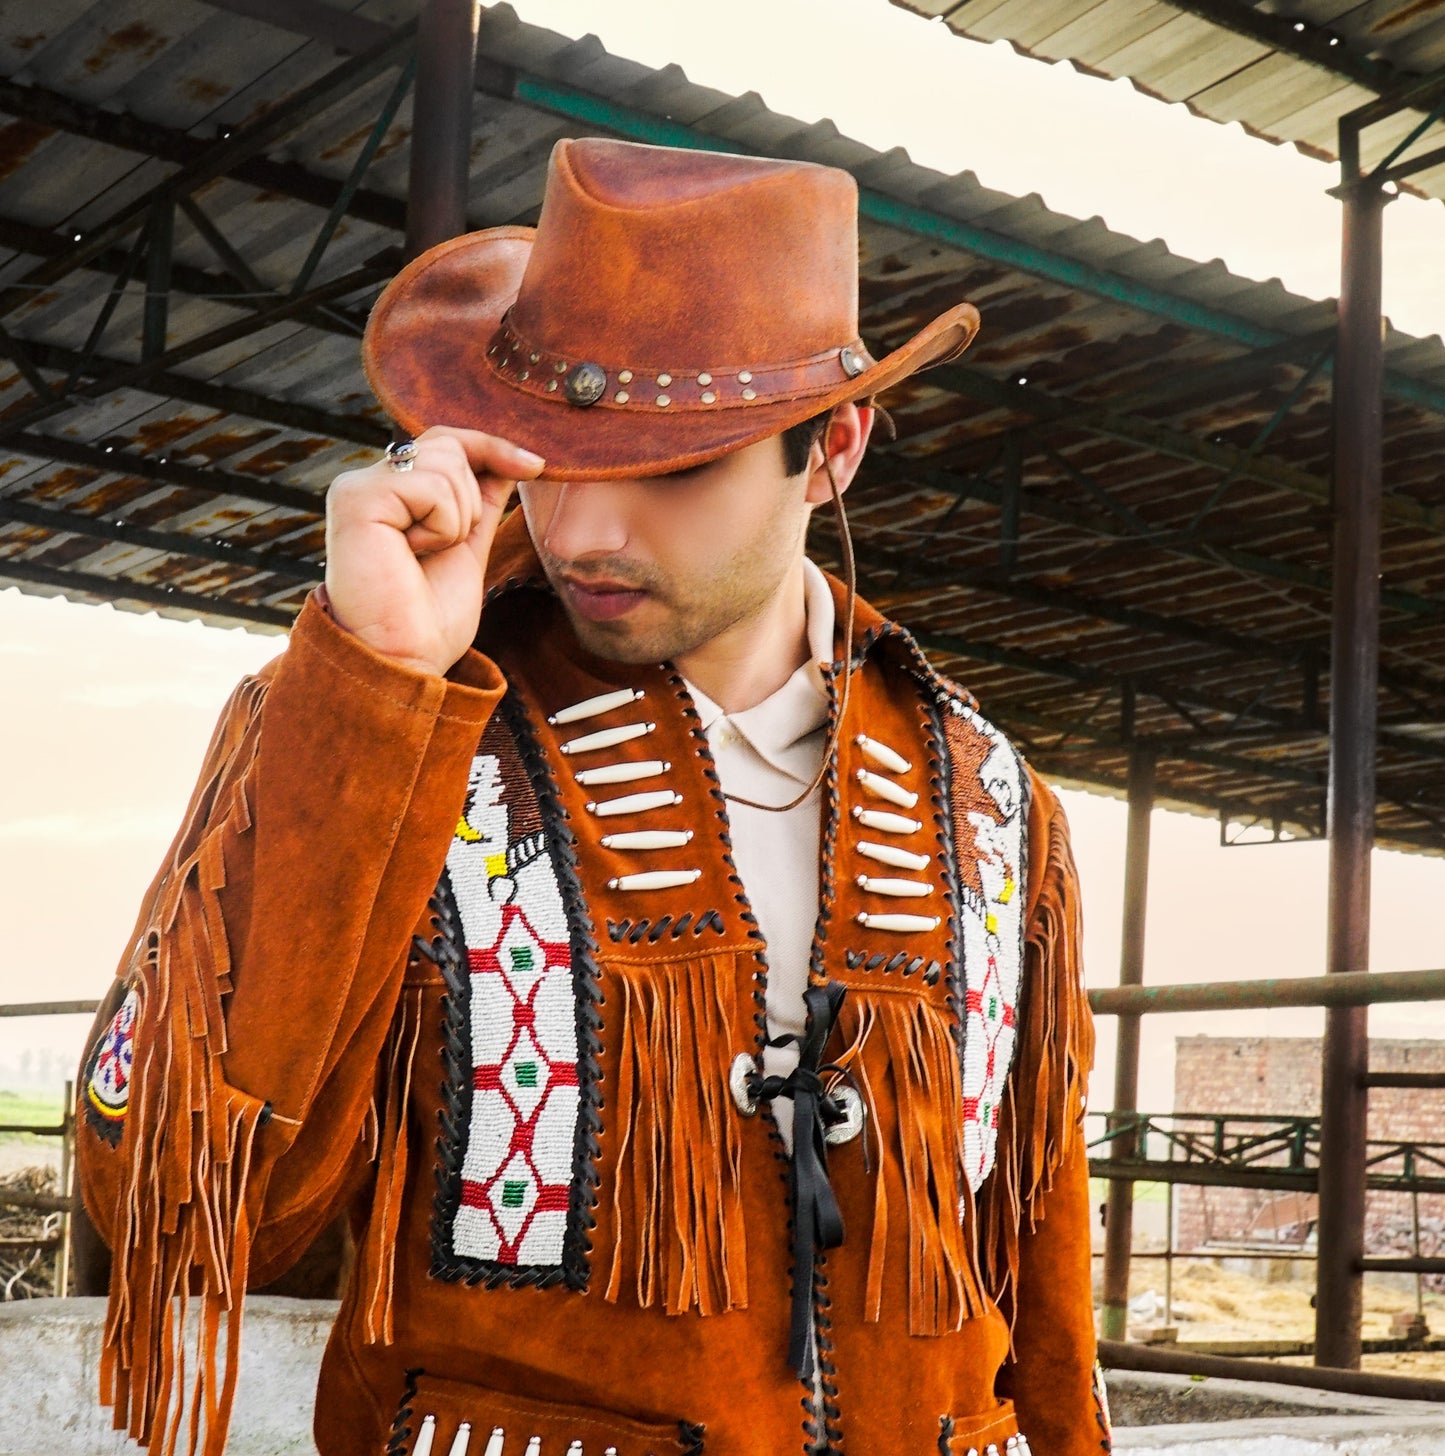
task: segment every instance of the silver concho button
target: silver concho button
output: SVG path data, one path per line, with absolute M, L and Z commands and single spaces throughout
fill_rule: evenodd
M 734 1059 L 729 1070 L 729 1087 L 738 1109 L 743 1116 L 750 1117 L 755 1116 L 758 1110 L 758 1103 L 751 1090 L 750 1082 L 756 1069 L 753 1057 L 746 1053 L 740 1053 Z
M 839 361 L 845 373 L 851 378 L 856 377 L 864 371 L 866 367 L 865 362 L 856 350 L 850 346 L 845 346 L 840 350 Z
M 860 1134 L 864 1126 L 865 1110 L 861 1095 L 852 1087 L 844 1084 L 831 1094 L 831 1098 L 843 1111 L 843 1120 L 828 1127 L 825 1132 L 825 1141 L 831 1145 L 840 1145 L 852 1141 Z
M 564 392 L 568 401 L 577 406 L 590 406 L 600 399 L 607 387 L 608 380 L 606 372 L 598 365 L 591 363 L 582 363 L 573 367 L 565 379 Z

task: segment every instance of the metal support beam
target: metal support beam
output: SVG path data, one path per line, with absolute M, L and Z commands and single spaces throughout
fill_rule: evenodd
M 207 154 L 214 142 L 185 131 L 145 121 L 127 112 L 115 113 L 39 86 L 22 86 L 9 79 L 0 79 L 0 112 L 109 146 L 185 167 Z M 342 187 L 335 179 L 308 171 L 296 163 L 274 161 L 261 155 L 235 161 L 224 174 L 264 192 L 275 193 L 325 209 L 333 205 Z M 352 196 L 347 214 L 398 233 L 404 230 L 404 205 L 398 200 L 362 187 Z M 386 27 L 375 26 L 379 38 Z
M 350 297 L 383 282 L 392 273 L 392 258 L 385 256 L 306 292 L 271 304 L 233 323 L 219 327 L 184 342 L 151 359 L 118 366 L 113 374 L 104 374 L 60 399 L 50 398 L 0 425 L 0 439 L 75 407 L 83 397 L 98 397 L 115 390 L 146 385 L 157 374 L 202 356 L 226 344 L 257 334 L 275 324 L 287 322 L 319 303 Z
M 258 155 L 275 142 L 405 59 L 407 42 L 415 29 L 414 22 L 405 22 L 369 52 L 346 61 L 268 110 L 248 125 L 214 142 L 192 162 L 183 166 L 87 232 L 69 253 L 41 264 L 0 291 L 0 317 L 33 300 L 35 286 L 53 284 L 84 265 L 142 224 L 156 202 L 190 193 L 244 161 Z
M 1388 198 L 1377 183 L 1359 176 L 1349 155 L 1343 188 L 1342 276 L 1335 377 L 1334 608 L 1331 651 L 1328 822 L 1329 853 L 1326 969 L 1329 974 L 1359 973 L 1369 966 L 1370 874 L 1375 825 L 1383 388 L 1382 248 L 1383 210 Z M 1368 1018 L 1364 1007 L 1334 1008 L 1327 1014 L 1322 1063 L 1322 1135 L 1315 1358 L 1318 1365 L 1358 1370 L 1361 1356 L 1362 1284 L 1360 1263 L 1364 1250 L 1368 1045 Z M 1342 127 L 1342 157 L 1355 151 Z
M 1176 531 L 1146 529 L 1140 537 L 1149 548 L 1213 566 L 1227 566 L 1243 575 L 1281 581 L 1325 596 L 1331 592 L 1330 574 L 1290 561 L 1280 561 L 1245 551 L 1214 538 L 1206 530 L 1190 538 Z M 1005 491 L 998 483 L 936 460 L 910 460 L 890 450 L 871 452 L 855 491 L 880 485 L 913 482 L 1003 508 Z M 1027 496 L 1026 514 L 1053 523 L 1073 526 L 1090 539 L 1113 542 L 1126 541 L 1138 533 L 1122 530 L 1100 511 L 1051 497 L 1039 488 Z M 1435 617 L 1445 614 L 1445 600 L 1435 600 L 1412 593 L 1389 590 L 1382 592 L 1382 604 L 1406 614 Z
M 414 101 L 408 192 L 406 254 L 409 258 L 465 231 L 471 154 L 473 97 L 479 12 L 477 0 L 422 0 L 418 32 L 417 77 Z
M 137 386 L 156 398 L 177 401 L 278 426 L 380 448 L 388 442 L 391 433 L 378 421 L 356 414 L 338 413 L 303 403 L 275 399 L 252 390 L 217 383 L 170 370 L 156 370 Z M 97 355 L 87 362 L 81 352 L 56 345 L 29 340 L 24 347 L 41 368 L 59 372 L 72 371 L 78 364 L 88 369 L 92 378 L 112 377 L 131 367 L 133 361 Z M 11 357 L 4 332 L 0 329 L 0 357 Z
M 303 561 L 274 549 L 264 552 L 249 551 L 221 537 L 201 537 L 182 532 L 161 531 L 73 511 L 38 506 L 0 496 L 0 522 L 12 521 L 60 535 L 72 534 L 106 543 L 116 543 L 223 564 L 241 574 L 270 574 L 284 581 L 313 585 L 321 581 L 325 571 L 319 564 Z
M 93 597 L 101 602 L 115 604 L 130 601 L 153 607 L 183 610 L 199 616 L 219 617 L 285 629 L 291 627 L 301 603 L 290 609 L 238 602 L 219 596 L 207 596 L 133 581 L 124 577 L 111 577 L 60 569 L 0 555 L 0 581 L 30 582 L 52 587 L 69 596 L 77 593 Z
M 1120 976 L 1120 986 L 1139 986 L 1143 980 L 1150 828 L 1154 797 L 1155 764 L 1150 752 L 1136 747 L 1130 757 Z M 1102 1307 L 1099 1334 L 1106 1339 L 1126 1339 L 1129 1271 L 1132 1240 L 1133 1183 L 1121 1180 L 1110 1182 L 1106 1201 Z M 1126 1014 L 1118 1017 L 1113 1111 L 1128 1114 L 1137 1111 L 1140 1017 Z M 1112 1148 L 1112 1157 L 1122 1161 L 1136 1157 L 1135 1134 L 1131 1125 L 1121 1129 Z
M 160 358 L 166 351 L 168 328 L 168 311 L 171 279 L 174 226 L 174 202 L 168 197 L 158 197 L 152 206 L 147 227 L 146 290 L 143 308 L 142 359 L 146 362 Z
M 1376 973 L 1349 971 L 1318 976 L 1100 989 L 1088 992 L 1090 1005 L 1095 1015 L 1125 1015 L 1266 1009 L 1277 1006 L 1364 1007 L 1374 1004 L 1445 1001 L 1445 969 Z
M 1254 41 L 1270 49 L 1310 63 L 1378 94 L 1389 92 L 1413 79 L 1413 73 L 1403 72 L 1386 61 L 1362 53 L 1353 43 L 1322 25 L 1297 19 L 1295 10 L 1271 14 L 1241 0 L 1167 0 L 1175 8 Z
M 1024 451 L 1022 437 L 1016 432 L 1011 432 L 1005 437 L 1003 457 L 1003 484 L 1001 505 L 999 569 L 1006 576 L 1011 575 L 1018 567 L 1022 496 Z
M 1374 1372 L 1323 1370 L 1272 1362 L 1172 1350 L 1166 1347 L 1101 1341 L 1098 1358 L 1105 1369 L 1160 1372 L 1284 1384 L 1363 1395 L 1425 1401 L 1438 1405 L 1445 1401 L 1445 1380 L 1422 1378 Z

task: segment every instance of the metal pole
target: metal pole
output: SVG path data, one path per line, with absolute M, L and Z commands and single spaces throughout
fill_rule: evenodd
M 1416 1261 L 1421 1259 L 1419 1205 L 1419 1189 L 1411 1189 L 1412 1230 L 1412 1253 Z M 1424 1320 L 1423 1293 L 1423 1274 L 1417 1270 L 1415 1278 L 1416 1312 L 1418 1319 Z
M 1166 1238 L 1165 1261 L 1164 1318 L 1165 1329 L 1173 1324 L 1173 1271 L 1175 1259 L 1174 1229 L 1175 1207 L 1174 1184 L 1171 1182 L 1166 1185 Z
M 63 1111 L 63 1128 L 59 1193 L 68 1200 L 73 1198 L 72 1179 L 74 1131 L 74 1082 L 68 1079 L 65 1084 L 65 1099 Z M 64 1297 L 68 1294 L 72 1233 L 72 1214 L 68 1211 L 61 1214 L 60 1241 L 56 1256 L 54 1295 Z
M 1330 673 L 1330 747 L 1328 797 L 1329 879 L 1326 971 L 1328 975 L 1368 972 L 1370 864 L 1374 835 L 1378 655 L 1383 361 L 1381 297 L 1383 192 L 1377 181 L 1359 174 L 1357 137 L 1342 126 L 1342 274 L 1334 380 L 1333 603 Z M 1362 1267 L 1366 1188 L 1368 1011 L 1360 1006 L 1327 1011 L 1323 1051 L 1315 1364 L 1357 1370 L 1361 1358 Z
M 465 231 L 469 180 L 475 64 L 479 9 L 477 0 L 422 0 L 419 21 L 408 192 L 406 254 L 408 258 Z
M 1128 783 L 1128 810 L 1120 972 L 1120 986 L 1142 985 L 1146 918 L 1150 822 L 1154 796 L 1154 758 L 1151 752 L 1136 747 L 1131 753 Z M 1118 1178 L 1110 1182 L 1106 1201 L 1102 1307 L 1100 1333 L 1103 1339 L 1123 1340 L 1126 1336 L 1134 1183 Z M 1140 1017 L 1136 1014 L 1120 1014 L 1118 1021 L 1113 1112 L 1123 1115 L 1113 1126 L 1119 1126 L 1137 1110 Z M 1128 1125 L 1112 1140 L 1111 1157 L 1121 1160 L 1135 1158 L 1137 1130 Z

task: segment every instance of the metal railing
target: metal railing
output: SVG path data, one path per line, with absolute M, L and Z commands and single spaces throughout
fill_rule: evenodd
M 53 1292 L 62 1297 L 69 1289 L 72 1254 L 72 1230 L 75 1121 L 74 1116 L 74 1082 L 68 1080 L 64 1085 L 61 1121 L 55 1124 L 0 1124 L 0 1134 L 29 1134 L 42 1137 L 58 1137 L 61 1141 L 61 1162 L 58 1194 L 38 1193 L 0 1186 L 0 1207 L 60 1215 L 59 1229 L 51 1236 L 7 1238 L 0 1242 L 0 1249 L 8 1251 L 56 1250 Z M 93 1014 L 101 1004 L 96 999 L 39 1003 L 0 1004 L 0 1018 L 41 1017 L 57 1015 Z

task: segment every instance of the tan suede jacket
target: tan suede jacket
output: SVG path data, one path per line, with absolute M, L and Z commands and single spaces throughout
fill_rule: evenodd
M 314 1430 L 322 1456 L 603 1456 L 848 1454 L 1096 1456 L 1110 1446 L 1092 1322 L 1083 1094 L 1094 1042 L 1081 980 L 1078 888 L 1058 801 L 961 691 L 932 672 L 906 633 L 865 607 L 837 767 L 824 785 L 822 892 L 799 1073 L 783 1087 L 760 1078 L 767 954 L 730 856 L 726 808 L 687 689 L 668 665 L 620 668 L 581 651 L 514 520 L 497 548 L 507 581 L 490 598 L 476 644 L 444 679 L 409 671 L 368 651 L 309 600 L 281 657 L 237 689 L 222 718 L 185 822 L 142 910 L 115 1001 L 82 1069 L 80 1170 L 87 1208 L 115 1253 L 101 1392 L 134 1437 L 163 1447 L 189 1382 L 200 1377 L 198 1450 L 223 1451 L 243 1290 L 279 1275 L 344 1206 L 353 1209 L 359 1254 L 323 1366 Z M 797 1149 L 790 1157 L 768 1109 L 778 1096 L 794 1099 Z

